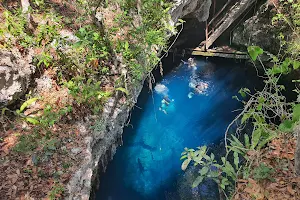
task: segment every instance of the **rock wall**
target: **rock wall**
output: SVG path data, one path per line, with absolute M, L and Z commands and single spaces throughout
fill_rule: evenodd
M 280 41 L 277 36 L 278 36 L 277 29 L 272 24 L 272 19 L 274 15 L 275 17 L 276 12 L 271 4 L 265 2 L 258 10 L 255 15 L 247 20 L 242 24 L 235 30 L 233 32 L 233 36 L 232 41 L 233 45 L 235 45 L 244 48 L 248 46 L 254 45 L 259 46 L 265 50 L 270 52 L 274 54 L 277 54 L 280 47 Z
M 201 22 L 208 20 L 210 7 L 212 3 L 212 1 L 210 0 L 175 0 L 173 1 L 174 5 L 173 9 L 171 10 L 171 14 L 173 23 L 176 23 L 178 19 L 182 18 L 186 16 L 190 16 L 194 18 L 196 18 Z
M 4 49 L 0 50 L 0 108 L 9 105 L 13 103 L 23 95 L 25 94 L 28 88 L 31 79 L 31 75 L 35 72 L 35 66 L 32 65 L 33 52 L 32 51 L 21 54 L 18 49 L 14 48 L 9 51 Z
M 137 100 L 143 86 L 143 81 L 133 87 L 131 92 L 133 104 L 130 105 L 125 102 L 125 103 L 117 96 L 109 99 L 104 108 L 103 114 L 96 124 L 98 128 L 94 128 L 92 132 L 90 129 L 91 125 L 88 123 L 79 123 L 78 125 L 80 128 L 81 132 L 91 131 L 90 136 L 85 139 L 87 147 L 85 151 L 86 156 L 79 169 L 74 175 L 68 185 L 68 190 L 69 196 L 65 199 L 76 200 L 87 200 L 94 197 L 94 193 L 99 183 L 99 173 L 104 172 L 109 161 L 112 160 L 118 146 L 122 145 L 122 137 L 123 129 L 132 107 Z
M 103 114 L 99 120 L 98 118 L 98 125 L 93 131 L 90 129 L 91 125 L 90 123 L 79 123 L 78 125 L 80 128 L 81 132 L 88 132 L 89 137 L 85 138 L 87 148 L 85 150 L 85 158 L 82 162 L 81 165 L 68 184 L 67 199 L 72 200 L 86 200 L 94 198 L 94 194 L 99 183 L 99 173 L 104 172 L 109 161 L 112 160 L 118 146 L 122 145 L 122 137 L 123 129 L 130 112 L 136 101 L 142 89 L 144 81 L 143 81 L 131 87 L 131 102 L 124 102 L 117 96 L 109 99 L 105 106 Z M 209 15 L 209 9 L 211 4 L 211 0 L 176 0 L 175 7 L 171 10 L 172 22 L 170 23 L 175 23 L 177 19 L 185 16 L 191 14 L 199 17 L 198 20 L 203 21 L 207 19 Z

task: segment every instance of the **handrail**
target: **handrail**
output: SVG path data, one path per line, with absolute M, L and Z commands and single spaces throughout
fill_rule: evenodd
M 205 29 L 206 35 L 206 41 L 210 35 L 214 32 L 214 27 L 212 27 L 212 30 L 209 30 L 210 26 L 213 22 L 214 21 L 218 18 L 221 13 L 225 10 L 232 1 L 233 0 L 228 0 L 227 2 L 217 14 L 211 19 L 209 23 L 208 24 L 206 20 L 206 31 Z M 215 15 L 215 10 L 216 2 L 215 0 L 213 1 L 214 13 Z M 224 19 L 222 18 L 217 24 L 219 24 L 217 25 L 221 24 Z
M 215 19 L 222 13 L 225 9 L 232 1 L 233 0 L 228 0 L 227 2 L 222 8 L 210 21 L 207 25 L 210 26 Z

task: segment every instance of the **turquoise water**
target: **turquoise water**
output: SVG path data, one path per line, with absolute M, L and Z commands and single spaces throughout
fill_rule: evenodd
M 101 181 L 99 190 L 95 199 L 102 200 L 164 200 L 166 193 L 176 190 L 176 183 L 183 173 L 180 168 L 181 162 L 179 159 L 184 147 L 194 148 L 200 145 L 209 145 L 214 143 L 218 144 L 223 137 L 227 126 L 236 115 L 233 111 L 241 107 L 241 104 L 231 97 L 237 94 L 238 90 L 242 87 L 248 86 L 253 88 L 255 74 L 249 72 L 249 69 L 242 64 L 219 62 L 211 62 L 203 60 L 196 60 L 197 68 L 189 68 L 187 65 L 181 64 L 166 75 L 161 81 L 157 83 L 156 89 L 151 92 L 145 87 L 139 98 L 137 106 L 134 110 L 130 121 L 131 125 L 124 130 L 124 145 L 118 149 L 113 161 L 108 166 L 107 172 L 101 175 Z M 195 85 L 199 85 L 198 92 L 194 89 Z M 162 103 L 165 96 L 168 103 Z

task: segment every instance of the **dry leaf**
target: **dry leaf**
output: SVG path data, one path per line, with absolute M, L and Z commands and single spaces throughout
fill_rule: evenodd
M 292 187 L 293 186 L 289 185 L 287 187 L 287 191 L 292 195 L 296 194 L 295 193 L 295 192 Z

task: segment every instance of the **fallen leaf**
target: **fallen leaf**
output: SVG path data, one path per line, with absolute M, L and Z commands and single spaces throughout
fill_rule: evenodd
M 287 191 L 292 195 L 296 194 L 295 193 L 295 192 L 292 187 L 293 186 L 289 185 L 287 187 Z

